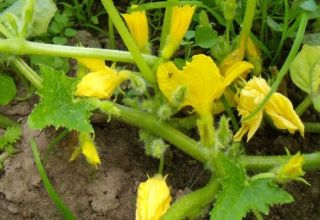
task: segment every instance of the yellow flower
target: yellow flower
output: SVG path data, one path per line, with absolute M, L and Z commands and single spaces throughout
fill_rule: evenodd
M 303 124 L 298 116 L 294 110 L 290 100 L 286 97 L 279 93 L 274 93 L 268 101 L 265 106 L 264 111 L 272 120 L 275 126 L 279 129 L 287 129 L 290 133 L 294 133 L 298 129 L 303 137 L 304 132 L 304 128 Z M 255 77 L 250 80 L 242 90 L 240 94 L 239 103 L 237 108 L 239 113 L 243 118 L 249 115 L 259 105 L 270 90 L 270 88 L 266 81 L 262 78 Z M 245 134 L 248 133 L 247 140 L 248 142 L 250 140 L 259 127 L 262 120 L 263 115 L 263 111 L 259 111 L 253 118 L 243 122 L 241 127 L 239 131 L 235 134 L 234 139 L 236 141 L 240 141 Z
M 110 98 L 116 88 L 124 81 L 128 79 L 130 75 L 130 71 L 123 71 L 117 72 L 116 70 L 112 69 L 105 65 L 104 60 L 94 59 L 79 59 L 79 62 L 85 65 L 91 72 L 84 76 L 78 84 L 77 87 L 76 94 L 77 96 L 96 97 L 102 99 Z
M 138 188 L 138 192 L 136 204 L 136 220 L 158 220 L 165 214 L 167 210 L 170 206 L 171 198 L 170 194 L 170 190 L 166 182 L 164 177 L 158 174 L 151 178 L 150 178 L 145 182 L 140 183 Z
M 123 17 L 127 25 L 132 36 L 136 42 L 139 48 L 142 52 L 149 53 L 150 51 L 148 41 L 148 23 L 145 11 L 136 11 L 129 14 L 122 14 Z M 134 8 L 138 6 L 134 5 L 131 7 Z
M 244 62 L 236 62 L 226 71 L 225 76 L 222 76 L 218 68 L 212 59 L 208 56 L 201 54 L 192 57 L 192 61 L 187 63 L 183 70 L 179 70 L 172 62 L 163 63 L 158 67 L 157 76 L 158 83 L 161 91 L 171 103 L 174 103 L 174 96 L 177 90 L 182 87 L 186 88 L 183 100 L 179 107 L 192 106 L 197 113 L 199 114 L 200 118 L 197 122 L 197 124 L 202 143 L 206 146 L 211 146 L 213 142 L 213 122 L 212 113 L 213 101 L 219 99 L 226 87 L 232 83 L 238 76 L 249 71 L 254 67 L 250 63 Z
M 72 154 L 69 160 L 70 161 L 74 161 L 80 154 L 81 153 L 85 156 L 88 163 L 96 167 L 101 163 L 99 156 L 94 143 L 89 133 L 80 133 L 79 136 L 79 141 L 80 147 L 77 148 Z
M 225 77 L 221 75 L 218 68 L 212 59 L 208 56 L 201 54 L 192 57 L 192 62 L 187 62 L 182 71 L 178 69 L 173 62 L 162 63 L 158 68 L 157 75 L 158 82 L 160 89 L 170 102 L 173 102 L 173 97 L 174 93 L 179 87 L 184 86 L 186 87 L 186 92 L 185 97 L 180 107 L 191 105 L 199 115 L 206 114 L 212 110 L 212 103 L 222 95 L 226 87 L 232 83 L 238 76 L 245 72 L 248 72 L 253 67 L 250 63 L 244 62 L 235 62 L 227 71 Z
M 189 5 L 186 5 L 182 6 L 176 6 L 172 8 L 171 24 L 169 34 L 165 45 L 162 51 L 162 57 L 166 59 L 170 59 L 170 58 L 178 47 L 179 47 L 180 43 L 185 35 L 187 31 L 194 13 L 196 7 L 194 6 Z
M 304 170 L 303 172 L 302 167 L 304 162 L 304 158 L 298 151 L 298 153 L 291 157 L 289 161 L 278 170 L 277 175 L 279 182 L 287 182 L 285 181 L 296 179 L 304 175 Z

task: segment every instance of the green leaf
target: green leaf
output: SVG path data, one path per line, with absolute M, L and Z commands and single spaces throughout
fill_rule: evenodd
M 77 33 L 78 32 L 74 29 L 70 28 L 66 28 L 64 32 L 65 32 L 65 36 L 68 37 L 72 37 L 76 35 Z
M 63 72 L 44 66 L 40 66 L 43 79 L 43 87 L 37 91 L 41 99 L 40 103 L 35 107 L 28 120 L 30 127 L 36 129 L 42 129 L 52 124 L 55 128 L 64 127 L 70 130 L 74 129 L 75 130 L 85 132 L 93 132 L 93 129 L 90 123 L 89 118 L 91 114 L 90 112 L 93 108 L 89 103 L 82 99 L 74 99 L 73 92 L 76 86 L 77 80 L 66 76 Z
M 57 37 L 55 37 L 52 39 L 54 44 L 61 45 L 63 45 L 67 43 L 67 38 L 63 37 L 55 36 Z
M 308 0 L 306 1 L 305 1 L 299 5 L 299 7 L 307 11 L 316 11 L 318 7 L 318 4 L 313 0 Z
M 203 48 L 210 48 L 213 46 L 218 35 L 211 27 L 207 26 L 201 26 L 197 28 L 195 32 L 195 44 Z
M 222 154 L 218 161 L 222 169 L 225 171 L 226 177 L 220 180 L 223 188 L 218 197 L 214 207 L 211 211 L 211 220 L 240 220 L 245 217 L 247 212 L 254 209 L 262 213 L 267 215 L 269 211 L 269 205 L 287 203 L 293 202 L 292 196 L 277 186 L 269 179 L 258 179 L 251 181 L 247 179 L 244 169 L 240 165 L 236 164 Z
M 6 148 L 8 145 L 9 147 L 11 146 L 19 140 L 21 136 L 21 132 L 22 132 L 20 127 L 18 126 L 14 126 L 7 128 L 7 129 L 4 134 L 4 135 L 0 137 L 0 150 L 2 150 Z
M 301 51 L 297 55 L 291 65 L 290 70 L 290 74 L 291 78 L 295 85 L 305 92 L 309 94 L 312 98 L 313 104 L 317 111 L 320 111 L 320 46 L 314 46 L 304 45 Z
M 16 86 L 13 79 L 10 77 L 6 75 L 0 74 L 0 105 L 5 105 L 9 103 L 15 98 L 16 94 Z
M 319 32 L 315 33 L 305 34 L 303 38 L 303 43 L 306 44 L 310 45 L 311 46 L 319 46 L 320 44 L 320 33 Z
M 48 56 L 36 55 L 30 55 L 30 61 L 33 67 L 34 66 L 43 65 L 51 67 L 55 69 L 59 69 L 65 71 L 63 72 L 68 72 L 69 70 L 69 63 L 68 59 L 64 58 Z
M 48 26 L 50 21 L 54 15 L 57 9 L 56 6 L 52 0 L 36 0 L 35 6 L 34 13 L 31 25 L 29 25 L 29 28 L 27 36 L 29 37 L 34 36 L 40 35 L 41 34 L 46 33 Z M 0 14 L 0 20 L 5 20 L 5 16 L 7 13 L 11 13 L 22 19 L 22 15 L 26 0 L 17 0 L 16 2 Z M 22 21 L 21 24 L 23 23 Z
M 283 30 L 283 24 L 281 24 L 277 23 L 274 19 L 268 16 L 267 17 L 267 25 L 273 30 L 277 32 L 282 32 Z

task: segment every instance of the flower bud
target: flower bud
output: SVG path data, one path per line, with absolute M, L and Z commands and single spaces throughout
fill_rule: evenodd
M 158 220 L 165 214 L 167 210 L 170 206 L 171 198 L 170 194 L 170 190 L 163 176 L 158 174 L 144 182 L 140 183 L 138 190 L 136 205 L 136 220 Z
M 277 173 L 277 178 L 280 183 L 288 182 L 289 180 L 300 179 L 298 178 L 304 175 L 304 170 L 303 172 L 302 167 L 304 162 L 304 158 L 298 151 L 298 153 L 291 157 L 289 161 L 281 167 L 280 168 Z

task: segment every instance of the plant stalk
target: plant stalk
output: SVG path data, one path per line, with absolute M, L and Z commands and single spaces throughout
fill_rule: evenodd
M 168 124 L 160 121 L 154 116 L 152 114 L 140 111 L 127 107 L 118 104 L 114 104 L 119 111 L 117 113 L 109 112 L 116 118 L 120 120 L 130 124 L 147 130 L 156 135 L 163 138 L 181 150 L 195 159 L 203 163 L 207 163 L 210 158 L 210 153 L 206 148 L 202 147 L 194 140 L 190 138 L 181 132 L 175 129 Z M 256 156 L 244 155 L 240 157 L 240 162 L 247 170 L 258 171 L 267 171 L 275 167 L 283 164 L 289 160 L 290 156 L 286 155 L 278 156 Z M 304 170 L 315 170 L 320 169 L 320 152 L 314 152 L 316 153 L 303 154 L 305 160 L 304 167 L 303 165 Z
M 130 63 L 135 63 L 134 57 L 127 51 L 123 51 L 107 49 L 93 48 L 89 48 L 69 46 L 57 45 L 26 41 L 22 39 L 0 39 L 0 51 L 3 53 L 7 53 L 17 55 L 33 55 L 52 56 L 72 58 L 87 58 L 102 59 L 110 61 Z M 148 55 L 142 55 L 144 60 L 149 64 L 152 65 L 156 62 L 158 58 L 154 56 Z
M 118 11 L 114 5 L 112 0 L 101 0 L 102 3 L 109 16 L 120 35 L 123 41 L 126 45 L 128 49 L 131 53 L 134 60 L 139 69 L 140 69 L 141 73 L 144 77 L 149 83 L 154 84 L 156 83 L 156 79 L 155 76 L 142 55 L 138 47 L 127 28 L 120 15 Z
M 300 116 L 308 109 L 311 104 L 312 106 L 312 100 L 310 96 L 308 95 L 297 107 L 295 110 L 298 115 L 299 116 Z
M 184 219 L 191 216 L 197 211 L 199 211 L 214 200 L 215 199 L 215 195 L 219 192 L 220 188 L 220 185 L 216 178 L 212 178 L 208 184 L 204 187 L 181 197 L 170 207 L 166 213 L 161 219 L 161 220 Z
M 308 20 L 308 16 L 304 13 L 303 13 L 300 18 L 300 24 L 293 45 L 285 62 L 279 72 L 275 81 L 271 87 L 269 93 L 265 96 L 263 100 L 249 115 L 242 119 L 242 121 L 246 121 L 252 118 L 252 117 L 263 109 L 265 105 L 272 95 L 276 90 L 280 84 L 283 78 L 286 74 L 288 71 L 290 66 L 296 55 L 297 54 L 303 39 L 305 31 L 307 26 Z

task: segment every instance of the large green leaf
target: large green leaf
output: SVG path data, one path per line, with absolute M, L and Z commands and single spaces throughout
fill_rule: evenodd
M 8 104 L 11 100 L 15 98 L 16 94 L 16 86 L 13 79 L 10 77 L 6 75 L 0 74 L 0 105 L 4 105 Z
M 51 0 L 35 0 L 35 4 L 33 17 L 31 22 L 27 22 L 29 23 L 27 37 L 36 36 L 47 32 L 47 28 L 57 9 L 55 3 Z M 17 0 L 16 2 L 0 14 L 0 19 L 1 21 L 6 20 L 6 14 L 11 14 L 18 18 L 18 21 L 20 25 L 24 22 L 20 20 L 23 19 L 23 13 L 26 2 L 26 0 Z
M 217 199 L 214 207 L 211 211 L 211 220 L 240 220 L 245 217 L 247 212 L 253 209 L 268 215 L 269 209 L 269 205 L 292 202 L 293 200 L 292 196 L 277 186 L 269 179 L 261 179 L 253 180 L 247 179 L 244 169 L 241 166 L 234 163 L 224 156 L 222 154 L 219 158 L 220 165 L 224 170 L 226 177 L 221 180 L 221 183 L 223 188 Z
M 45 66 L 40 66 L 43 78 L 43 83 L 42 88 L 37 91 L 41 99 L 40 103 L 35 108 L 29 117 L 29 124 L 31 128 L 38 129 L 42 129 L 51 124 L 57 128 L 62 127 L 68 128 L 70 131 L 72 129 L 84 132 L 92 132 L 93 130 L 89 120 L 91 113 L 92 107 L 89 103 L 82 99 L 76 100 L 73 96 L 77 80 L 73 78 L 67 77 L 64 73 Z
M 291 65 L 290 70 L 291 78 L 295 85 L 299 87 L 299 88 L 307 93 L 311 96 L 314 106 L 318 112 L 320 109 L 320 46 L 316 46 L 304 45 L 302 49 L 298 54 Z

